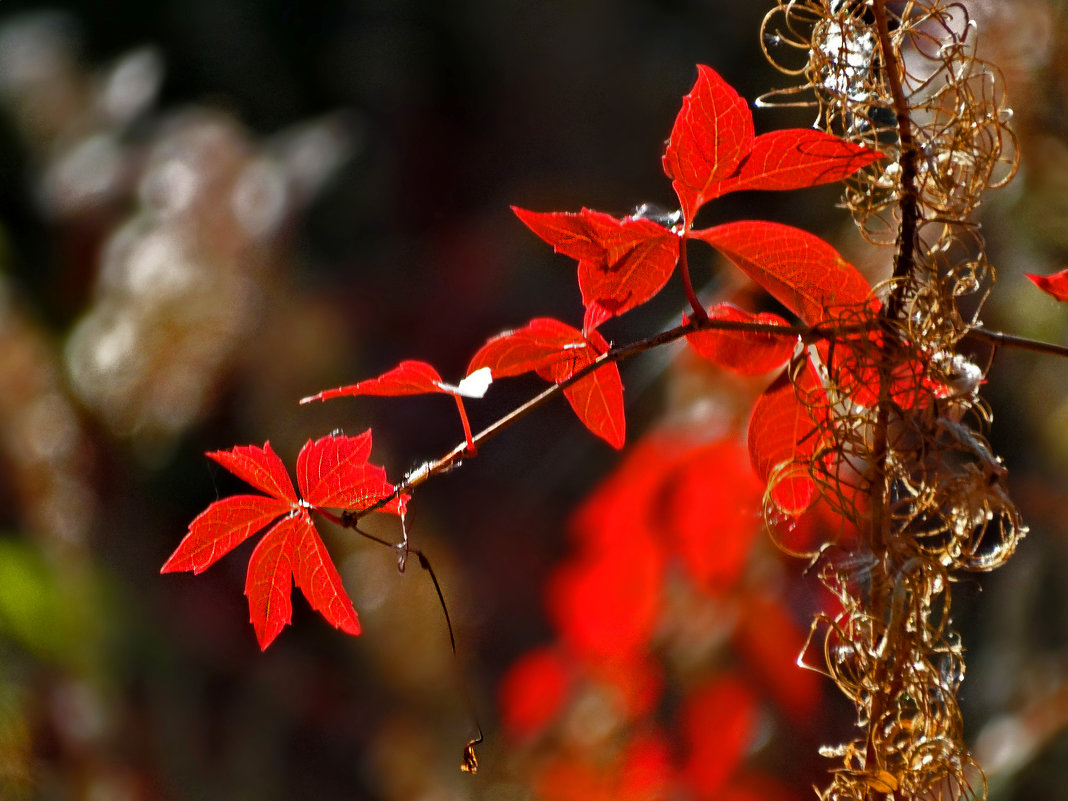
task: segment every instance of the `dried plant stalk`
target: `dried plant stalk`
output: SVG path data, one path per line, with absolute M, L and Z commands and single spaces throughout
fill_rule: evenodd
M 800 83 L 764 96 L 762 103 L 811 106 L 819 128 L 882 151 L 887 157 L 849 178 L 844 200 L 862 234 L 873 244 L 895 248 L 893 276 L 876 290 L 880 306 L 843 313 L 841 329 L 859 333 L 836 337 L 800 356 L 819 373 L 816 380 L 794 382 L 815 426 L 810 471 L 826 504 L 856 530 L 855 536 L 838 535 L 813 555 L 821 579 L 840 602 L 841 612 L 821 615 L 813 625 L 806 651 L 822 650 L 822 668 L 856 707 L 858 734 L 853 741 L 823 750 L 838 761 L 822 799 L 978 799 L 986 796 L 985 779 L 965 747 L 957 693 L 964 676 L 963 648 L 950 623 L 950 586 L 959 573 L 992 570 L 1008 560 L 1026 530 L 1006 488 L 1007 470 L 982 435 L 992 415 L 978 393 L 986 371 L 961 352 L 961 341 L 973 329 L 994 277 L 974 214 L 986 190 L 1006 183 L 1016 170 L 1017 151 L 998 71 L 974 55 L 978 32 L 964 3 L 935 0 L 780 0 L 764 21 L 762 39 L 768 60 Z M 770 509 L 771 517 L 782 519 L 787 510 Z

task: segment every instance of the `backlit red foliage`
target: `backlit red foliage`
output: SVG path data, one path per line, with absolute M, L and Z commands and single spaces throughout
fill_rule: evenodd
M 299 497 L 280 458 L 266 442 L 263 447 L 245 446 L 208 454 L 216 462 L 266 495 L 236 495 L 213 503 L 190 524 L 189 532 L 162 568 L 162 572 L 191 571 L 198 574 L 252 535 L 270 526 L 251 555 L 245 588 L 254 629 L 261 648 L 265 649 L 292 619 L 291 588 L 295 582 L 310 603 L 331 624 L 351 634 L 360 634 L 360 623 L 338 573 L 317 532 L 310 512 L 333 508 L 360 510 L 390 498 L 394 489 L 381 468 L 367 462 L 372 444 L 369 430 L 358 437 L 330 436 L 306 443 L 299 454 L 297 466 Z M 400 513 L 404 501 L 395 498 L 383 506 L 383 510 Z
M 649 435 L 630 450 L 619 467 L 572 518 L 573 552 L 550 576 L 544 598 L 559 640 L 518 660 L 500 686 L 503 728 L 516 740 L 540 742 L 581 704 L 598 702 L 608 730 L 589 749 L 548 750 L 535 769 L 535 790 L 548 801 L 636 801 L 679 796 L 741 800 L 783 797 L 778 785 L 745 765 L 765 709 L 773 708 L 797 723 L 815 707 L 818 688 L 792 664 L 805 639 L 788 608 L 754 596 L 747 585 L 768 482 L 773 503 L 801 520 L 819 495 L 807 467 L 823 447 L 820 409 L 829 399 L 827 332 L 850 314 L 858 349 L 873 342 L 862 321 L 877 308 L 866 280 L 827 243 L 807 232 L 777 223 L 747 219 L 695 230 L 694 219 L 707 203 L 731 191 L 795 189 L 840 180 L 882 156 L 814 129 L 757 134 L 747 103 L 711 69 L 702 65 L 672 129 L 661 163 L 680 203 L 679 212 L 656 217 L 641 209 L 623 218 L 584 208 L 577 213 L 513 210 L 523 223 L 558 252 L 577 261 L 577 281 L 584 310 L 580 327 L 544 316 L 492 338 L 473 355 L 465 379 L 452 386 L 427 362 L 407 361 L 376 377 L 313 395 L 304 401 L 351 396 L 452 395 L 464 426 L 465 445 L 392 487 L 381 468 L 368 464 L 370 431 L 356 439 L 335 435 L 305 445 L 297 462 L 299 496 L 269 445 L 209 455 L 266 494 L 219 500 L 197 519 L 164 570 L 201 570 L 258 530 L 269 529 L 250 559 L 247 589 L 259 643 L 265 648 L 291 618 L 290 589 L 293 581 L 331 623 L 355 634 L 357 617 L 312 522 L 312 512 L 345 525 L 369 510 L 402 513 L 415 485 L 473 455 L 484 435 L 471 432 L 463 398 L 481 398 L 492 382 L 532 372 L 562 392 L 585 427 L 617 449 L 625 445 L 623 384 L 617 364 L 622 356 L 684 337 L 697 355 L 740 374 L 759 375 L 788 366 L 755 403 L 746 451 L 734 437 L 715 437 L 693 431 Z M 713 247 L 801 322 L 716 302 L 706 310 L 693 291 L 686 255 L 691 241 Z M 678 267 L 690 307 L 682 327 L 636 348 L 613 348 L 598 329 L 609 320 L 645 304 L 668 284 Z M 681 602 L 721 610 L 724 641 L 736 644 L 735 666 L 700 662 L 701 647 L 683 642 L 666 625 Z M 686 674 L 674 698 L 665 689 L 679 671 Z M 678 725 L 670 732 L 659 724 L 673 715 Z M 679 662 L 661 656 L 675 648 Z

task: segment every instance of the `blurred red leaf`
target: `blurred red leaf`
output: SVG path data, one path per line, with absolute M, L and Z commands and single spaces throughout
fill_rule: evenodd
M 512 664 L 501 681 L 498 692 L 501 720 L 504 728 L 514 738 L 526 738 L 536 736 L 550 724 L 560 711 L 572 684 L 573 670 L 568 661 L 555 649 L 543 648 L 528 652 Z
M 513 211 L 531 230 L 561 253 L 578 260 L 578 280 L 586 313 L 582 330 L 588 333 L 608 318 L 620 315 L 652 298 L 670 278 L 679 257 L 679 236 L 650 219 L 634 217 L 618 218 L 586 208 L 577 213 L 563 212 L 540 213 L 513 207 Z
M 670 483 L 667 511 L 667 525 L 684 566 L 701 588 L 721 591 L 733 586 L 740 577 L 756 535 L 761 528 L 761 485 L 750 466 L 744 449 L 732 440 L 721 440 L 691 450 L 677 466 Z
M 299 499 L 281 460 L 267 442 L 263 447 L 247 446 L 207 454 L 211 459 L 270 496 L 239 495 L 214 502 L 190 524 L 189 531 L 160 572 L 190 571 L 200 573 L 254 533 L 270 526 L 250 557 L 245 590 L 249 600 L 251 619 L 261 648 L 265 649 L 290 621 L 292 612 L 290 593 L 294 581 L 311 604 L 331 624 L 351 634 L 359 634 L 360 626 L 352 603 L 310 517 L 310 509 L 329 506 L 357 511 L 368 508 L 394 492 L 381 468 L 368 463 L 372 434 L 368 431 L 357 437 L 333 436 L 306 443 L 298 458 L 298 482 L 305 500 Z M 404 499 L 394 499 L 383 511 L 400 512 Z
M 673 797 L 672 788 L 674 774 L 669 748 L 662 737 L 654 733 L 646 733 L 634 738 L 615 758 L 605 763 L 598 763 L 568 754 L 555 757 L 544 765 L 536 782 L 536 795 L 545 801 L 653 801 Z
M 699 64 L 697 79 L 690 93 L 684 97 L 681 109 L 676 119 L 662 160 L 664 172 L 670 179 L 680 202 L 687 227 L 703 203 L 719 194 L 717 185 L 729 178 L 752 148 L 754 139 L 753 119 L 745 100 L 711 68 Z
M 646 645 L 654 630 L 660 609 L 664 562 L 664 555 L 657 543 L 642 533 L 633 532 L 621 536 L 615 544 L 606 548 L 586 548 L 559 568 L 550 578 L 547 588 L 547 601 L 550 612 L 565 640 L 578 653 L 590 658 L 625 658 Z
M 791 357 L 797 341 L 797 335 L 787 332 L 782 334 L 708 330 L 689 334 L 685 337 L 693 349 L 704 358 L 716 364 L 746 375 L 758 375 L 782 366 Z M 752 314 L 728 303 L 718 303 L 708 309 L 708 319 L 787 326 L 787 321 L 777 315 L 769 313 Z
M 1046 276 L 1031 274 L 1025 274 L 1037 287 L 1057 300 L 1063 302 L 1068 300 L 1068 268 L 1052 275 Z
M 470 374 L 479 369 L 489 369 L 495 379 L 534 371 L 543 379 L 559 383 L 572 377 L 575 373 L 591 364 L 608 349 L 608 344 L 598 332 L 592 331 L 587 335 L 566 324 L 551 318 L 535 318 L 524 328 L 504 333 L 490 340 L 474 355 L 468 369 Z M 583 424 L 592 432 L 616 448 L 621 448 L 625 441 L 625 418 L 622 383 L 617 365 L 611 362 L 564 389 L 564 395 Z
M 681 729 L 688 745 L 684 768 L 684 774 L 691 789 L 698 799 L 714 800 L 740 764 L 754 737 L 756 718 L 756 699 L 748 686 L 739 679 L 729 676 L 717 676 L 696 689 L 683 702 Z
M 799 667 L 797 661 L 805 644 L 806 634 L 779 600 L 749 594 L 738 607 L 739 617 L 735 632 L 736 647 L 745 656 L 748 673 L 796 726 L 803 729 L 811 724 L 820 702 L 822 678 L 819 673 Z
M 741 221 L 692 232 L 693 237 L 704 241 L 724 254 L 752 279 L 806 323 L 814 324 L 828 318 L 834 308 L 861 306 L 867 302 L 870 286 L 854 266 L 845 261 L 833 247 L 815 235 L 790 226 L 764 221 Z

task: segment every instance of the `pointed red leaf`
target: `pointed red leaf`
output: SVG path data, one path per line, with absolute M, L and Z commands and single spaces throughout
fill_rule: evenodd
M 297 478 L 303 499 L 313 506 L 360 511 L 391 495 L 395 489 L 386 479 L 385 469 L 367 462 L 371 448 L 371 431 L 369 429 L 357 437 L 334 435 L 307 442 L 299 454 L 297 464 Z M 397 512 L 396 503 L 388 511 Z
M 257 495 L 239 495 L 222 499 L 213 503 L 191 522 L 189 532 L 161 569 L 162 573 L 192 570 L 197 575 L 249 537 L 262 529 L 274 520 L 290 511 L 292 507 L 288 501 Z
M 714 187 L 709 198 L 739 190 L 789 190 L 838 181 L 882 157 L 880 153 L 823 132 L 811 129 L 784 129 L 762 134 L 754 140 L 752 150 L 742 162 L 736 174 Z
M 298 482 L 305 499 L 298 498 L 284 466 L 270 447 L 239 446 L 230 451 L 208 454 L 219 463 L 272 496 L 239 495 L 215 502 L 191 523 L 189 532 L 162 568 L 162 572 L 190 570 L 198 574 L 253 534 L 270 526 L 250 557 L 244 592 L 249 598 L 250 616 L 261 648 L 266 648 L 291 619 L 290 596 L 294 579 L 310 602 L 331 624 L 353 635 L 360 631 L 357 615 L 310 517 L 309 508 L 327 507 L 363 510 L 394 493 L 381 468 L 368 463 L 372 438 L 369 430 L 358 437 L 330 436 L 306 443 L 298 460 Z M 405 499 L 402 495 L 381 509 L 401 513 Z
M 414 360 L 401 361 L 398 366 L 375 378 L 365 380 L 355 384 L 327 390 L 302 399 L 301 404 L 317 400 L 325 400 L 345 396 L 399 396 L 438 393 L 452 394 L 434 367 L 425 362 Z
M 250 616 L 261 650 L 265 650 L 286 625 L 291 621 L 292 607 L 290 598 L 292 582 L 294 542 L 300 535 L 302 527 L 312 525 L 302 517 L 287 517 L 267 533 L 256 546 L 250 558 L 244 591 L 249 600 Z
M 711 68 L 699 64 L 697 81 L 689 94 L 684 98 L 681 110 L 676 119 L 663 158 L 663 167 L 667 176 L 671 178 L 688 226 L 703 203 L 719 194 L 717 185 L 731 176 L 752 148 L 754 140 L 753 119 L 745 100 Z
M 651 220 L 637 217 L 615 218 L 607 214 L 586 209 L 576 213 L 558 212 L 540 213 L 513 207 L 513 211 L 537 235 L 553 246 L 555 250 L 578 260 L 578 279 L 586 314 L 583 331 L 591 331 L 608 318 L 619 315 L 649 300 L 661 289 L 670 277 L 679 256 L 679 238 L 675 233 Z
M 490 369 L 494 379 L 520 375 L 527 372 L 544 370 L 560 363 L 564 364 L 581 362 L 583 366 L 590 361 L 587 354 L 590 346 L 585 337 L 576 328 L 551 318 L 535 318 L 523 328 L 505 332 L 491 339 L 475 353 L 468 368 L 468 375 L 485 366 Z
M 238 446 L 229 451 L 212 452 L 207 455 L 228 470 L 251 485 L 275 497 L 296 503 L 297 496 L 291 480 L 282 461 L 267 442 L 262 448 L 254 446 Z
M 608 363 L 565 389 L 564 394 L 578 417 L 589 430 L 606 441 L 615 448 L 622 448 L 625 442 L 625 416 L 622 381 L 616 363 Z M 577 352 L 574 360 L 563 361 L 538 371 L 542 377 L 558 382 L 568 379 L 576 372 L 594 361 L 600 355 L 608 350 L 608 344 L 601 334 L 593 330 L 587 338 L 588 345 L 585 351 Z
M 300 535 L 295 544 L 294 580 L 313 608 L 321 614 L 329 623 L 347 633 L 354 635 L 360 634 L 361 629 L 353 603 L 344 589 L 340 576 L 310 519 L 304 517 L 305 525 L 300 526 Z
M 477 369 L 489 368 L 495 378 L 516 375 L 533 371 L 546 380 L 560 383 L 589 365 L 608 349 L 608 344 L 598 332 L 592 331 L 587 337 L 571 326 L 551 318 L 535 318 L 524 328 L 502 334 L 486 343 L 474 356 L 469 367 L 469 373 Z M 612 363 L 603 366 L 564 390 L 564 395 L 584 425 L 592 432 L 618 449 L 625 442 L 625 419 L 622 384 L 617 365 Z
M 785 370 L 756 401 L 750 420 L 748 434 L 750 457 L 757 475 L 765 482 L 773 482 L 770 495 L 772 501 L 783 513 L 796 516 L 805 511 L 816 499 L 816 487 L 811 475 L 810 464 L 818 446 L 818 427 L 811 408 L 799 400 L 796 389 Z M 797 379 L 802 393 L 822 393 L 813 369 L 807 363 Z
M 782 334 L 708 330 L 688 334 L 686 338 L 691 347 L 704 358 L 716 364 L 746 375 L 758 375 L 780 367 L 791 357 L 797 341 L 797 335 L 787 332 Z M 719 303 L 708 308 L 708 319 L 787 326 L 787 321 L 777 315 L 769 313 L 752 314 L 728 303 Z M 684 317 L 684 325 L 688 320 Z
M 1052 275 L 1046 276 L 1027 274 L 1026 275 L 1037 287 L 1059 301 L 1068 301 L 1068 268 Z
M 590 431 L 603 439 L 616 449 L 622 448 L 625 443 L 625 415 L 623 397 L 623 388 L 617 365 L 607 364 L 564 390 L 565 396 L 579 418 Z
M 724 254 L 758 284 L 808 324 L 813 324 L 826 319 L 835 307 L 858 306 L 867 302 L 870 286 L 854 266 L 844 260 L 834 248 L 819 237 L 794 227 L 765 221 L 741 221 L 692 232 L 691 236 L 706 242 Z
M 257 546 L 250 559 L 245 589 L 249 601 L 250 615 L 261 649 L 265 649 L 291 620 L 292 613 L 291 590 L 295 581 L 315 610 L 334 626 L 354 635 L 360 633 L 360 626 L 353 606 L 307 512 L 302 510 L 281 521 L 267 533 Z

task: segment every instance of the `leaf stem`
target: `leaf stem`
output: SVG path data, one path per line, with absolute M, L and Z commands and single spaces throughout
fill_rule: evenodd
M 454 395 L 463 428 L 465 439 L 466 451 L 464 455 L 474 457 L 477 453 L 477 446 L 473 440 L 471 427 L 462 398 L 459 394 Z
M 685 233 L 680 237 L 679 252 L 679 266 L 685 293 L 693 312 L 693 320 L 704 321 L 708 319 L 707 313 L 696 295 L 690 275 L 687 253 L 688 238 Z

